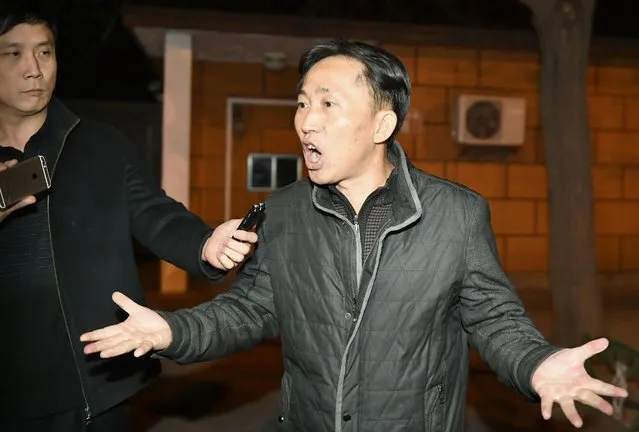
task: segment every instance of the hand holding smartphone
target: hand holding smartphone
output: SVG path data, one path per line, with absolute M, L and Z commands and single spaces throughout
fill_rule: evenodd
M 51 181 L 44 156 L 37 156 L 21 162 L 11 161 L 7 163 L 0 164 L 0 211 L 7 212 L 10 208 L 12 212 L 15 206 L 20 205 L 25 199 L 30 203 L 34 196 L 51 188 Z
M 239 230 L 248 231 L 252 230 L 258 227 L 265 209 L 264 203 L 257 203 L 252 205 L 251 209 L 247 213 L 243 219 L 240 223 L 237 229 Z

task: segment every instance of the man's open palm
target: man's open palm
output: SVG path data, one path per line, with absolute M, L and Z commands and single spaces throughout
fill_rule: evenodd
M 123 294 L 116 291 L 112 297 L 114 302 L 124 310 L 129 316 L 124 322 L 83 334 L 79 339 L 83 342 L 92 342 L 84 348 L 84 354 L 100 353 L 101 358 L 110 358 L 133 351 L 135 357 L 139 357 L 153 350 L 161 350 L 167 348 L 171 342 L 171 331 L 166 321 L 153 310 L 139 305 Z
M 579 347 L 560 351 L 551 356 L 542 363 L 535 372 L 532 379 L 533 387 L 540 397 L 542 416 L 546 419 L 550 419 L 553 403 L 558 403 L 566 416 L 575 427 L 581 427 L 583 422 L 576 409 L 574 401 L 578 401 L 595 408 L 608 415 L 612 415 L 612 405 L 601 397 L 627 397 L 628 394 L 626 390 L 593 378 L 585 370 L 584 364 L 587 359 L 605 350 L 609 346 L 606 338 L 591 341 Z

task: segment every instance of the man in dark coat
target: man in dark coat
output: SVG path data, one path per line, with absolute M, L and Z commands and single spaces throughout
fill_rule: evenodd
M 410 83 L 406 69 L 398 59 L 386 51 L 364 43 L 339 41 L 314 46 L 303 56 L 295 125 L 310 176 L 271 194 L 266 204 L 266 217 L 258 233 L 258 247 L 229 291 L 202 305 L 172 313 L 150 311 L 118 293 L 113 298 L 130 316 L 124 323 L 85 334 L 81 340 L 92 341 L 84 350 L 112 357 L 135 349 L 135 356 L 151 351 L 184 363 L 217 358 L 254 345 L 279 333 L 281 337 L 285 368 L 278 421 L 282 430 L 313 432 L 454 432 L 463 430 L 468 374 L 468 343 L 475 346 L 502 382 L 517 389 L 526 399 L 540 400 L 543 417 L 550 418 L 552 404 L 558 403 L 575 427 L 582 424 L 573 401 L 580 401 L 610 414 L 613 408 L 600 396 L 626 396 L 626 391 L 589 377 L 583 361 L 606 348 L 608 342 L 603 338 L 571 350 L 552 347 L 533 325 L 499 262 L 486 199 L 466 187 L 425 173 L 413 167 L 395 138 L 409 109 Z
M 256 233 L 234 232 L 239 221 L 229 221 L 214 230 L 154 185 L 133 146 L 120 132 L 100 124 L 78 118 L 52 95 L 56 83 L 55 26 L 41 13 L 21 7 L 30 3 L 10 1 L 0 4 L 0 171 L 10 169 L 20 161 L 37 156 L 44 156 L 52 179 L 50 193 L 28 198 L 0 214 L 0 328 L 4 329 L 2 400 L 0 404 L 0 431 L 125 432 L 130 426 L 126 400 L 145 386 L 159 371 L 159 360 L 146 357 L 142 360 L 126 357 L 108 360 L 84 355 L 79 335 L 90 329 L 120 322 L 122 313 L 108 301 L 114 289 L 120 289 L 138 302 L 144 302 L 144 292 L 138 277 L 132 241 L 132 235 L 151 252 L 190 272 L 218 280 L 249 252 L 249 245 L 229 238 L 234 234 L 239 240 L 257 241 Z

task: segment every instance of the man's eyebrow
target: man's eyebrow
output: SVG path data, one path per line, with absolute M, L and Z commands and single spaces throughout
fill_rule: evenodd
M 327 94 L 331 92 L 329 88 L 325 87 L 319 87 L 315 89 L 313 93 L 316 93 Z M 299 95 L 308 96 L 307 92 L 303 89 L 300 89 L 298 93 Z
M 0 47 L 4 49 L 11 48 L 19 48 L 24 46 L 24 44 L 17 42 L 0 42 Z M 43 41 L 36 44 L 37 49 L 38 48 L 43 47 L 52 47 L 53 43 L 52 42 L 47 40 L 48 41 Z

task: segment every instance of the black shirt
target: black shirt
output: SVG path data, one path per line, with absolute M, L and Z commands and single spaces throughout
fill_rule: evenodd
M 29 417 L 41 416 L 83 406 L 83 399 L 77 370 L 59 298 L 50 237 L 46 196 L 40 196 L 34 205 L 18 210 L 0 223 L 0 327 L 7 332 L 2 362 L 5 373 L 12 374 L 9 386 L 3 384 L 2 411 L 6 410 L 14 415 Z M 41 154 L 48 160 L 54 160 L 55 156 L 47 154 L 44 128 L 28 142 L 24 153 L 12 147 L 0 147 L 0 160 L 5 161 L 13 159 L 21 160 Z M 37 367 L 26 368 L 21 361 L 26 355 L 35 360 L 28 363 Z M 19 352 L 20 356 L 14 356 L 11 352 Z M 16 387 L 17 382 L 24 383 Z
M 385 185 L 377 189 L 367 197 L 360 210 L 359 214 L 356 214 L 352 206 L 346 197 L 334 186 L 330 186 L 333 207 L 338 213 L 347 218 L 353 223 L 357 220 L 362 248 L 362 261 L 365 263 L 378 240 L 381 233 L 391 220 L 393 196 L 397 174 L 397 170 L 393 169 Z

